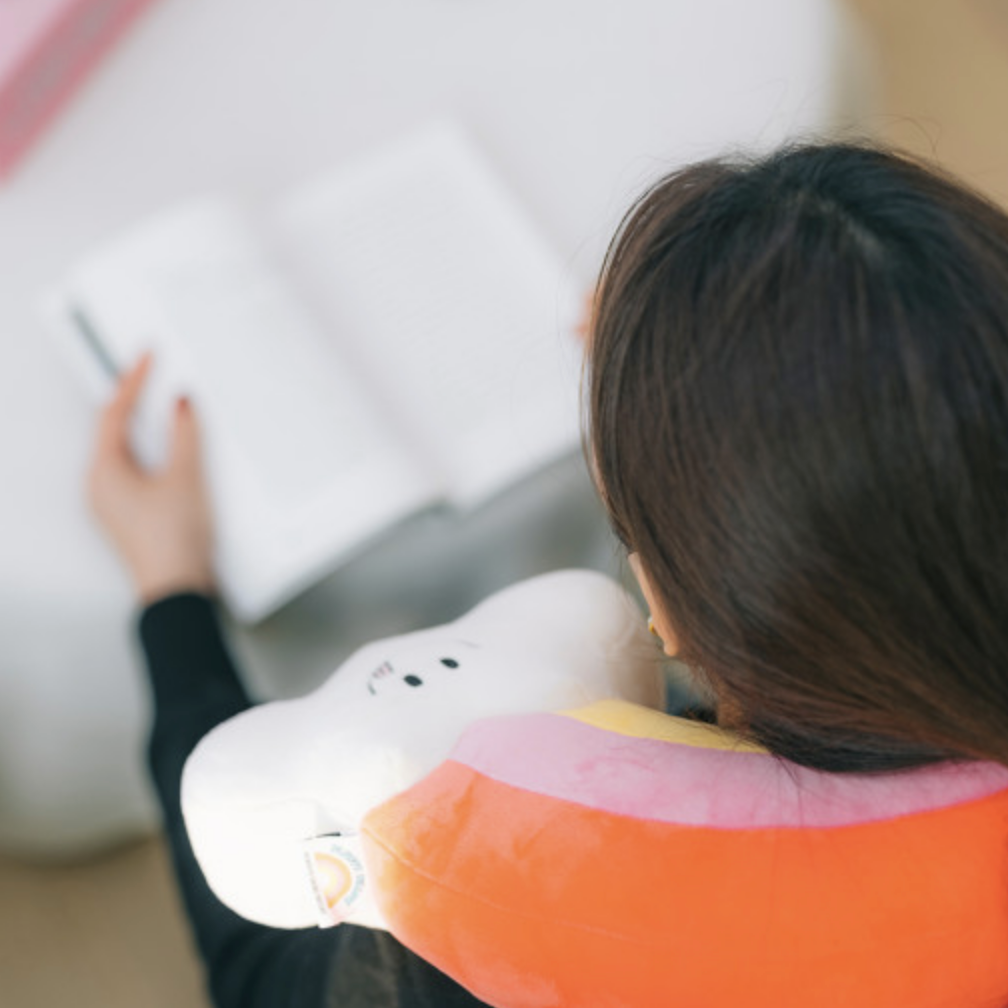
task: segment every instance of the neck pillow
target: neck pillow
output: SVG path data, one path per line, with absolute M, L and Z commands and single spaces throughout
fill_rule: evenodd
M 217 727 L 199 743 L 186 764 L 182 784 L 183 811 L 194 852 L 214 894 L 239 915 L 266 925 L 288 929 L 348 921 L 376 927 L 385 926 L 361 846 L 360 827 L 367 812 L 411 786 L 444 761 L 466 727 L 486 717 L 562 710 L 607 698 L 621 698 L 651 707 L 660 706 L 661 693 L 656 649 L 631 598 L 602 574 L 565 570 L 520 583 L 493 596 L 453 623 L 368 644 L 348 659 L 321 688 L 302 698 L 256 706 Z
M 827 774 L 790 764 L 724 730 L 647 709 L 655 702 L 654 646 L 623 592 L 599 575 L 565 572 L 524 583 L 495 596 L 454 624 L 369 645 L 345 664 L 323 688 L 302 700 L 256 708 L 219 727 L 198 747 L 185 771 L 184 804 L 194 846 L 214 891 L 238 912 L 264 923 L 289 927 L 347 920 L 379 926 L 491 1005 L 524 1008 L 678 1005 L 827 1008 L 848 1005 L 894 1008 L 998 1008 L 1008 1005 L 1008 768 L 987 763 L 955 761 L 892 774 Z

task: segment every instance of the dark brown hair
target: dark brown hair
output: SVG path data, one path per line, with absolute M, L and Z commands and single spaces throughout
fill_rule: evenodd
M 626 217 L 603 266 L 590 339 L 590 452 L 599 487 L 617 533 L 638 556 L 692 670 L 741 715 L 745 733 L 783 758 L 828 770 L 887 770 L 951 758 L 982 758 L 1008 764 L 1008 218 L 997 207 L 937 172 L 889 152 L 856 145 L 816 145 L 789 148 L 753 161 L 712 160 L 672 173 L 647 192 Z

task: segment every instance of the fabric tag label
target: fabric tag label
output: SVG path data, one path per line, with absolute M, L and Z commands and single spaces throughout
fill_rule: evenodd
M 359 837 L 355 831 L 313 837 L 302 842 L 305 861 L 318 913 L 318 926 L 324 928 L 336 925 L 348 919 L 365 890 L 366 878 Z

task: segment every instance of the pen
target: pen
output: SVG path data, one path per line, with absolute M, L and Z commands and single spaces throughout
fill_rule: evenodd
M 113 381 L 118 381 L 120 372 L 106 346 L 98 334 L 97 330 L 83 310 L 77 306 L 70 306 L 70 316 L 84 340 L 98 361 L 102 368 Z

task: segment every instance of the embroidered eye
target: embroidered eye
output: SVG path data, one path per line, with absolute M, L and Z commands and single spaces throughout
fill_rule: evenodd
M 423 684 L 423 680 L 419 677 L 410 673 L 403 678 L 405 682 L 412 687 L 418 687 Z
M 441 664 L 448 668 L 454 669 L 459 667 L 459 662 L 452 658 L 441 658 Z

